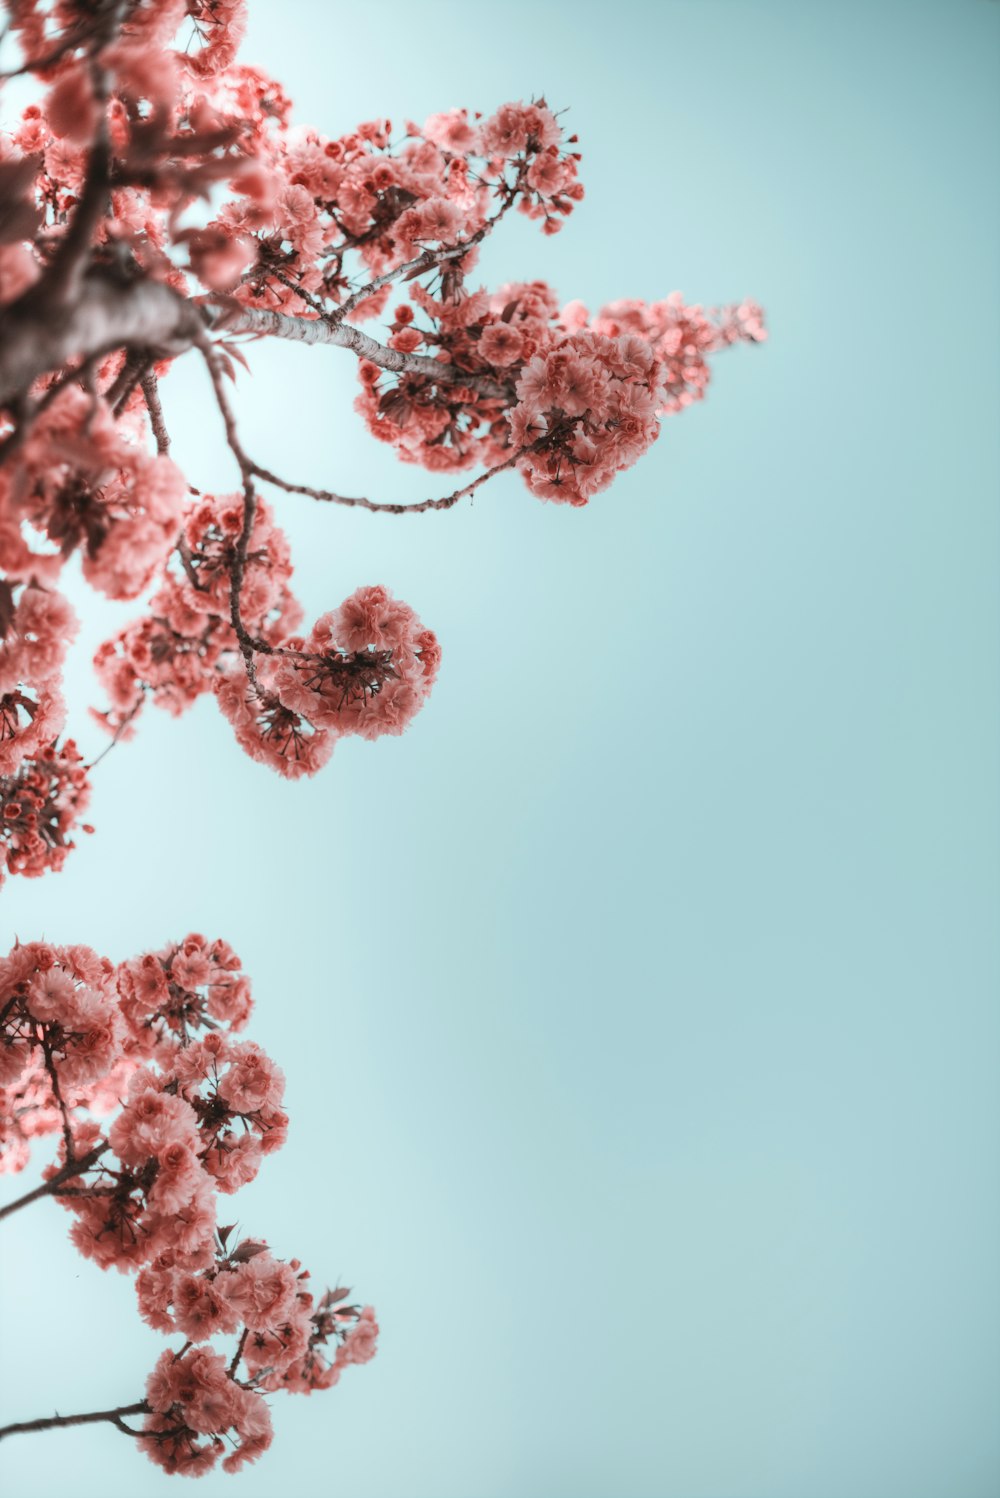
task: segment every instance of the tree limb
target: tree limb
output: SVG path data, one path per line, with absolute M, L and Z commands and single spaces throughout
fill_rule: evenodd
M 449 383 L 463 384 L 483 395 L 509 400 L 513 389 L 483 375 L 472 374 L 430 356 L 403 352 L 384 346 L 351 324 L 334 324 L 322 318 L 300 318 L 263 308 L 249 308 L 228 298 L 211 297 L 200 300 L 208 325 L 215 330 L 229 333 L 277 337 L 310 345 L 329 345 L 349 348 L 358 356 L 390 372 L 418 374 Z

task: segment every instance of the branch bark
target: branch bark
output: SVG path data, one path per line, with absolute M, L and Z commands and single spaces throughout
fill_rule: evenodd
M 79 296 L 67 307 L 47 299 L 41 282 L 0 314 L 0 404 L 5 404 L 28 389 L 37 378 L 74 360 L 99 358 L 119 348 L 147 349 L 157 357 L 172 357 L 189 349 L 204 326 L 197 308 L 161 283 L 142 278 L 129 283 L 98 269 L 84 277 Z
M 352 325 L 344 323 L 334 324 L 322 318 L 299 318 L 267 309 L 246 307 L 234 300 L 219 297 L 203 299 L 200 304 L 205 309 L 206 321 L 214 330 L 234 334 L 278 337 L 311 345 L 331 345 L 350 349 L 358 356 L 390 372 L 419 374 L 450 383 L 461 383 L 485 395 L 508 400 L 512 389 L 486 377 L 470 373 L 427 355 L 401 352 L 383 345 Z

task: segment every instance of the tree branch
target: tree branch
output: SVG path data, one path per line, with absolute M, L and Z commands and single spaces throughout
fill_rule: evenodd
M 232 1379 L 241 1359 L 247 1338 L 249 1329 L 245 1325 L 240 1336 L 238 1344 L 228 1369 L 228 1375 Z
M 41 1042 L 45 1066 L 53 1093 L 61 1114 L 63 1133 L 68 1165 L 75 1162 L 72 1131 L 69 1112 L 62 1095 L 59 1082 L 50 1047 L 43 1034 Z
M 230 605 L 231 621 L 238 640 L 250 683 L 260 696 L 253 652 L 274 653 L 270 645 L 249 635 L 242 621 L 240 600 L 250 539 L 256 514 L 257 502 L 254 480 L 254 466 L 244 450 L 240 441 L 233 412 L 225 389 L 224 378 L 215 349 L 206 333 L 201 331 L 196 341 L 205 361 L 224 425 L 227 441 L 240 469 L 244 499 L 244 517 L 231 568 Z
M 120 372 L 103 393 L 103 398 L 111 408 L 116 417 L 123 411 L 128 400 L 151 363 L 148 354 L 144 351 L 133 350 L 127 350 Z
M 105 1142 L 81 1158 L 68 1162 L 48 1180 L 41 1185 L 12 1202 L 0 1208 L 0 1220 L 10 1215 L 47 1195 L 59 1195 L 59 1186 L 66 1181 L 76 1178 L 85 1173 L 110 1146 Z
M 107 1421 L 114 1424 L 131 1437 L 141 1433 L 133 1431 L 121 1423 L 123 1416 L 149 1413 L 150 1406 L 144 1400 L 114 1409 L 67 1416 L 55 1415 L 34 1420 L 10 1424 L 0 1429 L 0 1439 L 10 1435 Z
M 510 398 L 513 389 L 485 376 L 473 374 L 430 356 L 403 352 L 387 347 L 350 324 L 334 324 L 322 318 L 299 318 L 262 308 L 247 308 L 229 298 L 214 296 L 199 300 L 208 324 L 213 330 L 227 333 L 277 337 L 310 345 L 329 345 L 349 348 L 358 356 L 390 372 L 422 375 L 440 381 L 463 384 L 481 394 L 505 400 Z
M 152 359 L 174 358 L 199 343 L 206 329 L 280 338 L 306 343 L 344 347 L 390 372 L 418 374 L 441 382 L 462 384 L 483 395 L 509 401 L 513 388 L 425 355 L 408 354 L 386 347 L 351 325 L 331 326 L 322 319 L 297 318 L 264 309 L 248 309 L 229 299 L 214 297 L 195 304 L 161 283 L 144 277 L 128 282 L 98 266 L 84 276 L 79 296 L 68 306 L 55 304 L 42 295 L 40 282 L 0 314 L 0 405 L 5 405 L 28 390 L 37 378 L 78 358 L 90 362 L 118 349 L 145 350 Z
M 155 374 L 149 371 L 142 378 L 140 382 L 156 443 L 158 453 L 162 456 L 169 454 L 170 440 L 166 427 Z

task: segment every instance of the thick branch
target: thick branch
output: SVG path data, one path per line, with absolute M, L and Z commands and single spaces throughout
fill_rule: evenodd
M 158 357 L 169 357 L 188 350 L 203 327 L 197 308 L 161 283 L 143 278 L 129 283 L 95 269 L 86 276 L 79 296 L 68 306 L 55 306 L 36 286 L 0 315 L 0 405 L 26 391 L 38 377 L 81 357 L 92 361 L 118 348 L 146 349 Z
M 144 1400 L 114 1409 L 67 1416 L 55 1415 L 34 1420 L 10 1424 L 0 1429 L 0 1439 L 13 1434 L 35 1432 L 57 1428 L 103 1422 L 110 1422 L 129 1435 L 138 1434 L 122 1424 L 122 1417 L 149 1413 L 149 1406 Z
M 333 327 L 321 319 L 296 318 L 263 309 L 248 309 L 230 300 L 211 299 L 212 305 L 191 303 L 161 283 L 143 278 L 128 282 L 96 268 L 84 278 L 80 294 L 70 306 L 59 306 L 46 297 L 41 282 L 0 315 L 0 406 L 23 394 L 37 378 L 76 359 L 94 360 L 120 348 L 148 351 L 154 358 L 169 358 L 183 353 L 202 338 L 206 328 L 343 347 L 389 371 L 425 375 L 442 382 L 462 384 L 494 399 L 511 399 L 510 388 L 425 355 L 408 354 L 386 347 L 349 324 Z
M 501 399 L 510 398 L 510 389 L 484 376 L 471 374 L 430 356 L 403 352 L 385 346 L 350 324 L 333 325 L 322 318 L 299 318 L 262 308 L 248 308 L 229 299 L 207 298 L 206 319 L 214 329 L 228 333 L 278 337 L 311 345 L 330 345 L 349 348 L 358 356 L 390 372 L 419 374 L 450 383 L 461 383 L 485 395 Z

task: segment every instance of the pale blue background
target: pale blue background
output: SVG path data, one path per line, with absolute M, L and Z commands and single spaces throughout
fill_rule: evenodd
M 239 1479 L 207 1478 L 199 1494 L 439 1498 L 987 1498 L 1000 1491 L 997 911 L 997 65 L 1000 10 L 995 4 L 536 3 L 328 5 L 255 0 L 247 53 L 285 81 L 305 118 L 334 133 L 372 115 L 413 116 L 545 92 L 581 133 L 587 201 L 554 241 L 518 219 L 482 257 L 489 281 L 540 276 L 593 307 L 616 295 L 759 298 L 768 308 L 773 341 L 722 356 L 708 402 L 667 425 L 656 451 L 581 514 L 537 503 L 508 475 L 455 513 L 397 520 L 280 501 L 310 618 L 363 582 L 386 581 L 441 633 L 445 665 L 431 704 L 405 740 L 346 744 L 314 783 L 289 786 L 241 756 L 211 702 L 178 723 L 157 714 L 97 772 L 94 837 L 56 878 L 7 885 L 2 935 L 88 941 L 118 958 L 195 928 L 233 941 L 255 981 L 257 1036 L 286 1067 L 292 1138 L 236 1204 L 244 1226 L 377 1303 L 385 1334 L 379 1359 L 324 1397 L 276 1400 L 273 1452 Z M 129 1282 L 81 1262 L 65 1243 L 62 1213 L 45 1203 L 4 1227 L 4 1408 L 9 1419 L 136 1398 L 163 1340 L 137 1322 Z M 340 352 L 261 347 L 237 395 L 243 429 L 260 460 L 302 479 L 404 500 L 444 490 L 367 439 L 352 411 L 352 360 Z M 6 1442 L 0 1479 L 5 1498 L 141 1498 L 177 1490 L 109 1427 Z M 193 369 L 165 390 L 178 453 L 200 487 L 233 485 L 217 424 Z M 89 616 L 73 684 L 78 725 L 93 692 L 87 653 L 128 611 L 83 600 Z

